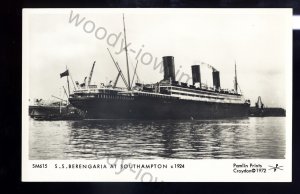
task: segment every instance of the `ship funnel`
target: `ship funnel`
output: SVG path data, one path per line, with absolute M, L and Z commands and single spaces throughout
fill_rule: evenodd
M 212 72 L 213 80 L 213 85 L 216 89 L 220 89 L 220 75 L 219 71 L 214 71 Z
M 164 56 L 163 58 L 164 74 L 164 80 L 170 80 L 170 77 L 172 81 L 175 81 L 175 72 L 174 57 L 172 56 Z
M 193 85 L 195 85 L 195 83 L 200 83 L 200 89 L 201 87 L 201 78 L 200 69 L 200 65 L 193 65 L 191 66 L 192 70 L 192 75 Z

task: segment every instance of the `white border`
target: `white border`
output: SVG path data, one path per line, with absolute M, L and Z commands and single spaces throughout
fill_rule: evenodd
M 287 102 L 286 121 L 286 159 L 271 160 L 267 159 L 247 160 L 241 159 L 229 160 L 225 159 L 205 160 L 179 160 L 175 159 L 155 160 L 120 160 L 116 163 L 137 163 L 141 164 L 152 163 L 157 163 L 166 164 L 170 166 L 174 164 L 185 164 L 185 169 L 143 169 L 141 173 L 137 176 L 139 169 L 134 172 L 130 170 L 125 170 L 119 174 L 115 174 L 121 169 L 99 169 L 95 170 L 87 169 L 55 169 L 55 164 L 59 165 L 80 164 L 97 164 L 108 165 L 108 163 L 113 163 L 113 159 L 91 160 L 29 160 L 29 155 L 28 108 L 29 104 L 28 101 L 29 97 L 28 92 L 29 88 L 28 75 L 28 69 L 29 65 L 28 56 L 29 47 L 28 40 L 28 17 L 30 14 L 59 13 L 66 13 L 66 9 L 23 9 L 22 44 L 22 140 L 22 181 L 33 181 L 37 182 L 50 181 L 83 181 L 96 182 L 101 181 L 108 182 L 112 181 L 121 182 L 131 182 L 150 181 L 150 176 L 146 173 L 150 173 L 152 177 L 151 181 L 186 182 L 292 182 L 292 29 L 291 27 L 290 40 L 286 43 L 288 48 L 286 55 L 290 56 L 286 65 L 287 79 L 286 92 L 288 95 Z M 191 13 L 199 11 L 199 9 L 75 9 L 83 13 L 99 13 L 99 11 L 110 13 L 114 12 L 121 13 L 125 12 L 134 13 L 150 13 L 162 11 L 165 13 L 174 11 Z M 267 173 L 243 174 L 237 173 L 233 173 L 233 163 L 243 164 L 251 164 L 249 163 L 261 164 L 263 168 L 267 168 Z M 292 9 L 217 9 L 220 13 L 232 13 L 232 11 L 238 14 L 256 11 L 260 13 L 265 11 L 274 10 L 285 10 L 292 17 Z M 269 166 L 277 163 L 283 166 L 284 170 L 275 172 L 268 170 Z M 32 164 L 47 164 L 48 169 L 42 169 L 32 168 Z M 200 9 L 203 13 L 215 11 L 216 9 Z M 293 20 L 298 21 L 294 26 L 300 26 L 299 18 Z M 292 19 L 288 26 L 292 27 Z M 147 174 L 142 177 L 142 173 Z

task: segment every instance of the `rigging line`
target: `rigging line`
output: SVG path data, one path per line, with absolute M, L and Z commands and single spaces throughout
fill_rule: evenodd
M 129 88 L 129 85 L 128 85 L 124 76 L 121 69 L 120 68 L 118 64 L 114 59 L 109 49 L 107 48 L 108 51 L 111 57 L 111 58 L 113 61 L 119 73 L 120 71 L 121 73 L 121 77 L 126 87 Z
M 134 79 L 135 77 L 138 64 L 138 59 L 137 61 L 134 72 L 132 79 L 131 87 L 131 89 L 134 82 Z
M 68 100 L 69 97 L 66 90 L 64 86 L 63 87 L 63 88 L 67 98 Z
M 118 69 L 120 73 L 122 79 L 127 88 L 129 87 L 127 81 L 126 83 L 126 79 L 123 73 L 122 72 L 122 71 L 119 66 L 117 62 L 116 63 L 116 64 L 119 68 Z
M 241 94 L 243 95 L 242 91 L 239 85 L 236 86 L 239 88 Z
M 136 73 L 137 81 L 140 82 L 140 80 L 138 74 L 139 73 Z M 132 68 L 134 69 L 135 68 L 133 64 L 131 63 Z M 131 57 L 129 56 L 130 61 L 133 61 Z
M 64 101 L 66 102 L 68 101 L 61 98 L 57 97 L 53 95 L 51 95 L 52 97 L 60 100 L 60 101 Z
M 69 70 L 69 74 L 74 88 L 75 91 L 77 88 L 74 82 L 71 74 Z

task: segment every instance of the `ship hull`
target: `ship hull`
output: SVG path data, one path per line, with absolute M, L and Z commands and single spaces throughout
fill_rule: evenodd
M 109 99 L 95 98 L 84 97 L 78 98 L 70 98 L 69 101 L 75 107 L 80 109 L 86 113 L 85 118 L 88 119 L 207 119 L 230 118 L 247 117 L 249 110 L 249 104 L 225 103 L 208 102 L 188 100 L 172 99 L 166 99 L 162 98 L 160 99 L 148 97 L 131 97 L 127 96 L 123 99 L 113 98 Z
M 60 106 L 42 105 L 36 105 L 32 106 L 29 106 L 29 116 L 34 119 L 37 120 L 74 120 L 81 119 L 82 117 L 79 113 L 79 111 L 73 107 L 69 106 L 64 106 L 58 107 Z

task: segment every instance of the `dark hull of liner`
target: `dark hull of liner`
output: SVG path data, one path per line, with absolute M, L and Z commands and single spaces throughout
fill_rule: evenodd
M 208 119 L 227 118 L 248 117 L 249 108 L 249 104 L 240 104 L 218 103 L 173 99 L 165 99 L 146 97 L 138 96 L 140 97 L 128 97 L 125 99 L 108 99 L 88 97 L 70 98 L 69 100 L 72 105 L 86 113 L 85 118 L 88 119 L 192 119 Z

